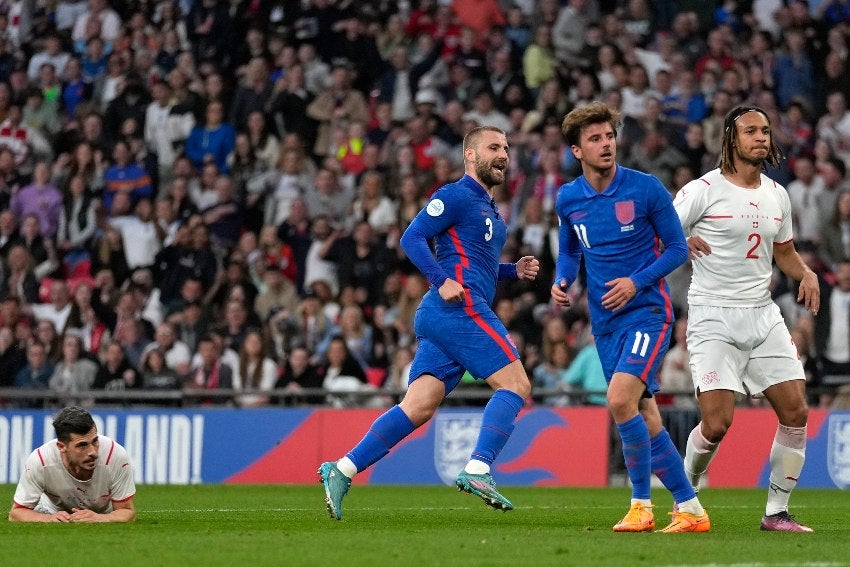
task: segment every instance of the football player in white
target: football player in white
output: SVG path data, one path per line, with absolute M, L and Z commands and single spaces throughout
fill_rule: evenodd
M 726 114 L 719 167 L 682 187 L 673 202 L 683 226 L 693 262 L 693 275 L 688 294 L 689 316 L 687 339 L 691 370 L 702 419 L 689 436 L 684 464 L 696 489 L 732 421 L 737 395 L 763 395 L 772 405 L 779 422 L 770 455 L 770 484 L 762 531 L 812 532 L 787 513 L 790 493 L 796 485 L 805 459 L 807 414 L 804 372 L 788 330 L 768 288 L 774 259 L 782 272 L 800 283 L 797 300 L 816 316 L 820 300 L 818 278 L 796 251 L 793 241 L 790 200 L 785 189 L 763 173 L 766 164 L 777 167 L 783 155 L 772 138 L 770 121 L 766 113 L 758 107 L 738 107 Z
M 132 522 L 135 518 L 134 498 L 135 490 L 132 470 L 125 449 L 112 439 L 99 435 L 91 415 L 83 408 L 73 406 L 62 409 L 54 418 L 53 423 L 57 438 L 44 444 L 31 453 L 26 462 L 14 496 L 14 502 L 9 514 L 9 521 L 32 522 Z

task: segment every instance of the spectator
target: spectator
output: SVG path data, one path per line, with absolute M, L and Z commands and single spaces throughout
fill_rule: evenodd
M 19 389 L 44 390 L 48 389 L 50 379 L 54 372 L 54 366 L 47 358 L 46 347 L 41 343 L 37 341 L 33 341 L 26 347 L 26 363 L 15 375 L 14 382 L 14 386 Z M 24 407 L 39 407 L 44 405 L 43 401 L 35 399 L 28 400 L 26 399 L 19 402 Z
M 2 283 L 2 298 L 14 298 L 22 304 L 32 304 L 38 302 L 39 283 L 34 272 L 34 262 L 28 250 L 23 245 L 13 245 L 8 252 L 5 278 Z
M 234 388 L 233 371 L 229 365 L 223 363 L 221 357 L 221 350 L 211 336 L 207 335 L 200 340 L 198 345 L 199 365 L 193 370 L 186 385 L 189 389 L 199 391 L 229 390 Z M 220 404 L 231 405 L 228 397 L 202 398 L 202 402 L 206 405 L 213 404 Z
M 237 243 L 242 223 L 243 209 L 241 203 L 236 199 L 232 179 L 226 175 L 219 175 L 215 181 L 216 202 L 200 211 L 203 222 L 209 229 L 214 250 L 225 251 L 230 249 Z
M 310 361 L 310 353 L 308 349 L 297 345 L 291 351 L 283 367 L 281 376 L 277 383 L 275 388 L 282 388 L 294 395 L 293 402 L 315 405 L 324 403 L 324 397 L 319 395 L 303 396 L 298 395 L 303 389 L 318 389 L 322 387 L 323 377 L 319 373 L 316 368 Z
M 62 339 L 62 357 L 56 365 L 53 373 L 49 381 L 50 390 L 61 395 L 60 402 L 63 407 L 71 405 L 92 405 L 94 400 L 79 398 L 80 394 L 92 389 L 99 367 L 97 363 L 90 359 L 82 356 L 83 350 L 82 341 L 78 335 L 68 334 Z
M 192 130 L 186 142 L 185 151 L 194 166 L 200 170 L 204 164 L 211 163 L 215 164 L 220 172 L 227 173 L 228 169 L 227 159 L 233 150 L 235 143 L 235 131 L 232 125 L 223 122 L 224 114 L 224 108 L 221 102 L 214 101 L 207 104 L 206 111 L 206 120 L 204 124 L 195 126 Z
M 33 171 L 33 179 L 32 183 L 21 188 L 11 199 L 10 208 L 12 212 L 17 218 L 22 219 L 29 215 L 35 215 L 39 221 L 40 233 L 43 237 L 51 239 L 55 237 L 58 227 L 59 220 L 62 210 L 62 196 L 58 189 L 50 183 L 50 166 L 47 162 L 41 161 L 35 164 Z
M 344 339 L 340 336 L 331 339 L 326 352 L 326 360 L 321 371 L 323 375 L 322 387 L 326 390 L 338 393 L 328 394 L 326 402 L 332 407 L 341 408 L 356 405 L 363 402 L 351 393 L 368 388 L 368 382 L 363 368 L 351 354 Z
M 15 339 L 14 331 L 11 327 L 0 327 L 0 387 L 10 387 L 14 385 L 14 380 L 19 371 L 24 367 L 26 363 L 24 350 Z
M 273 360 L 267 356 L 265 339 L 259 330 L 251 330 L 246 334 L 239 353 L 239 365 L 234 374 L 234 384 L 236 389 L 266 392 L 270 391 L 274 388 L 278 378 L 277 366 Z M 243 394 L 237 398 L 237 404 L 241 407 L 256 407 L 266 405 L 270 402 L 269 395 L 255 394 Z
M 593 335 L 589 334 L 590 342 L 579 350 L 564 376 L 564 381 L 574 388 L 584 391 L 584 403 L 591 405 L 607 405 L 607 400 L 605 394 L 606 388 L 604 374 L 595 343 L 592 339 Z
M 190 109 L 180 108 L 173 103 L 171 86 L 166 82 L 161 81 L 154 84 L 152 88 L 153 101 L 147 106 L 144 119 L 144 137 L 148 150 L 156 155 L 159 168 L 159 178 L 166 180 L 170 179 L 170 170 L 181 147 L 188 137 L 195 124 L 194 117 Z
M 823 237 L 819 249 L 819 254 L 831 271 L 834 271 L 838 263 L 844 259 L 850 259 L 850 191 L 844 189 L 838 193 L 833 213 L 824 224 L 822 233 Z
M 350 121 L 367 123 L 369 119 L 368 109 L 363 95 L 351 87 L 351 71 L 347 64 L 341 63 L 335 66 L 331 74 L 330 84 L 307 106 L 307 116 L 319 122 L 317 137 L 313 150 L 317 156 L 324 157 L 332 154 L 332 133 L 340 126 L 342 121 Z
M 237 89 L 231 109 L 229 122 L 240 130 L 248 127 L 248 117 L 253 113 L 260 113 L 261 117 L 267 110 L 273 95 L 273 86 L 270 80 L 266 61 L 261 57 L 254 57 L 248 63 L 242 83 Z
M 161 227 L 156 222 L 153 216 L 153 207 L 149 198 L 142 198 L 137 201 L 134 215 L 117 215 L 108 219 L 109 224 L 121 233 L 124 244 L 124 251 L 127 264 L 130 270 L 150 267 L 155 264 L 156 256 L 161 248 L 164 235 Z
M 185 376 L 189 374 L 192 354 L 186 344 L 176 339 L 176 333 L 173 325 L 164 321 L 157 328 L 153 342 L 147 345 L 142 353 L 142 357 L 152 349 L 159 349 L 164 353 L 166 361 L 167 368 L 173 370 L 180 376 Z
M 819 315 L 815 320 L 814 339 L 816 352 L 820 354 L 819 361 L 819 367 L 822 375 L 850 375 L 850 311 L 848 307 L 850 303 L 850 260 L 840 259 L 835 266 L 835 285 L 822 285 L 822 304 L 825 308 L 820 310 Z
M 137 370 L 128 361 L 120 344 L 116 342 L 110 342 L 106 348 L 102 363 L 96 376 L 93 385 L 93 389 L 122 392 L 142 387 L 142 381 Z M 106 403 L 114 403 L 121 400 L 106 399 Z
M 151 198 L 154 193 L 151 178 L 147 171 L 135 161 L 135 157 L 131 152 L 130 145 L 124 141 L 118 141 L 114 146 L 112 154 L 114 164 L 107 168 L 104 174 L 105 187 L 102 200 L 104 209 L 108 211 L 112 211 L 112 201 L 118 192 L 129 194 L 132 207 L 142 198 Z
M 821 241 L 822 226 L 828 212 L 827 205 L 824 201 L 826 197 L 823 178 L 816 173 L 812 159 L 802 155 L 796 159 L 793 168 L 796 179 L 787 185 L 787 189 L 793 212 L 794 232 L 795 239 L 817 243 Z
M 141 376 L 140 378 L 141 388 L 146 391 L 179 391 L 183 384 L 181 379 L 174 370 L 170 368 L 166 365 L 165 356 L 162 350 L 158 348 L 149 349 L 143 356 L 140 363 Z M 163 401 L 162 404 L 169 405 L 169 401 Z M 172 402 L 173 405 L 179 405 L 179 402 Z
M 64 200 L 62 213 L 59 218 L 57 237 L 57 247 L 64 256 L 63 260 L 66 267 L 70 267 L 73 273 L 73 266 L 91 257 L 89 253 L 91 242 L 97 228 L 96 213 L 99 203 L 90 193 L 83 176 L 78 174 L 70 178 Z

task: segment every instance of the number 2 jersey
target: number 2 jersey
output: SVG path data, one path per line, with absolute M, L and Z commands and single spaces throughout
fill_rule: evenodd
M 608 187 L 600 193 L 589 185 L 583 175 L 562 186 L 558 194 L 556 209 L 559 216 L 559 250 L 555 284 L 563 280 L 572 283 L 577 275 L 582 254 L 586 265 L 590 317 L 594 334 L 601 335 L 634 323 L 673 322 L 674 316 L 668 286 L 663 277 L 687 260 L 687 247 L 682 229 L 675 212 L 670 194 L 660 181 L 653 176 L 618 165 L 615 175 Z M 605 283 L 621 277 L 630 277 L 637 288 L 637 295 L 616 312 L 603 308 L 601 298 L 610 289 Z
M 790 199 L 784 187 L 762 174 L 760 187 L 752 189 L 736 186 L 722 176 L 718 168 L 683 186 L 674 200 L 674 206 L 687 236 L 700 236 L 711 248 L 711 253 L 693 261 L 693 273 L 688 295 L 688 304 L 730 307 L 759 307 L 771 303 L 769 287 L 772 274 L 773 245 L 791 242 L 793 234 Z

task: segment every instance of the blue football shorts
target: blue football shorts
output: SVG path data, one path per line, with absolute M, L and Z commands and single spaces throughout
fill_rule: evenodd
M 504 325 L 486 303 L 434 306 L 434 303 L 423 301 L 415 313 L 414 324 L 418 345 L 411 367 L 409 383 L 424 374 L 431 374 L 444 382 L 447 394 L 455 388 L 466 369 L 476 379 L 485 379 L 520 357 Z
M 670 335 L 674 324 L 654 321 L 650 323 L 636 323 L 603 335 L 595 335 L 596 344 L 606 379 L 609 383 L 614 373 L 621 372 L 636 376 L 646 384 L 647 394 L 653 394 L 660 390 L 657 375 L 669 346 Z

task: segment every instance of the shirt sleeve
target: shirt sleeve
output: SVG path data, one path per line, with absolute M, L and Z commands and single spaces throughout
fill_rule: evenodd
M 39 455 L 39 449 L 35 449 L 29 456 L 25 462 L 24 469 L 17 485 L 13 500 L 16 505 L 32 509 L 35 508 L 44 492 L 44 468 Z
M 702 217 L 706 208 L 705 199 L 707 186 L 703 181 L 698 179 L 690 182 L 679 190 L 673 202 L 680 223 L 686 236 L 690 236 L 695 225 Z
M 125 501 L 135 495 L 136 491 L 133 476 L 133 471 L 126 451 L 123 446 L 115 442 L 114 450 L 109 464 L 111 477 L 110 484 L 111 500 L 115 502 L 120 502 Z
M 789 195 L 782 186 L 777 186 L 776 194 L 778 195 L 779 203 L 782 214 L 779 229 L 775 238 L 774 242 L 782 244 L 793 240 L 793 222 L 792 207 Z
M 683 230 L 669 193 L 657 179 L 650 190 L 651 200 L 650 221 L 664 246 L 664 251 L 646 268 L 635 273 L 630 277 L 639 290 L 654 284 L 686 261 L 688 256 L 688 249 Z
M 451 189 L 443 189 L 436 193 L 426 207 L 420 211 L 405 231 L 401 238 L 400 243 L 407 256 L 426 278 L 433 287 L 438 288 L 450 277 L 437 262 L 428 245 L 429 240 L 446 231 L 456 224 L 456 216 L 461 209 L 461 205 Z
M 514 280 L 518 279 L 517 271 L 517 267 L 515 263 L 499 263 L 498 280 Z
M 559 247 L 555 275 L 555 284 L 559 285 L 562 280 L 566 280 L 566 286 L 569 287 L 574 281 L 578 274 L 582 255 L 579 241 L 570 224 L 559 215 Z

